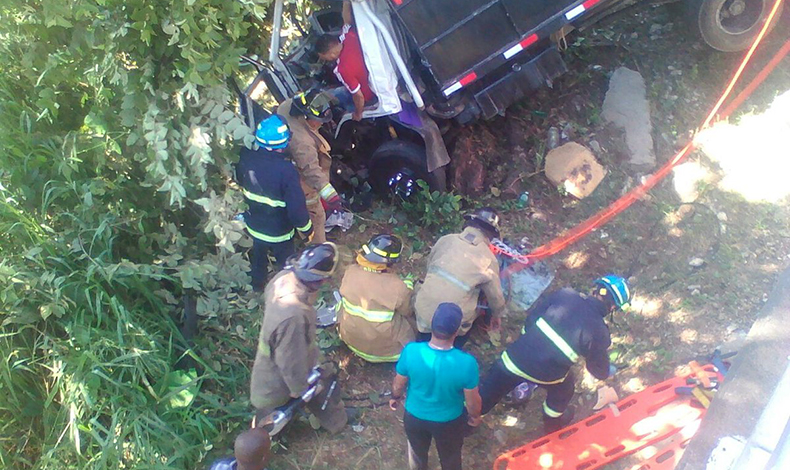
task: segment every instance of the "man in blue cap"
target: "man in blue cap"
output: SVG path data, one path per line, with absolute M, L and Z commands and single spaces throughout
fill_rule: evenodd
M 396 375 L 393 382 L 390 408 L 394 411 L 405 394 L 404 426 L 408 441 L 409 470 L 426 470 L 428 466 L 428 454 L 431 443 L 435 439 L 442 470 L 461 470 L 461 452 L 464 438 L 470 426 L 475 427 L 481 423 L 481 399 L 478 391 L 479 373 L 478 365 L 474 357 L 453 346 L 462 321 L 463 313 L 458 305 L 446 302 L 438 305 L 431 322 L 432 338 L 427 342 L 409 343 L 403 350 L 396 366 Z

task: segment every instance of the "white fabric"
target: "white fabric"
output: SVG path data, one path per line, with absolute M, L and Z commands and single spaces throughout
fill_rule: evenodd
M 365 63 L 369 73 L 369 85 L 378 98 L 378 103 L 375 109 L 363 113 L 364 117 L 379 116 L 398 113 L 402 109 L 397 90 L 398 80 L 395 67 L 383 39 L 379 35 L 375 27 L 368 17 L 364 9 L 358 7 L 356 2 L 352 2 L 357 33 L 362 47 Z M 377 11 L 375 2 L 367 1 L 371 11 Z

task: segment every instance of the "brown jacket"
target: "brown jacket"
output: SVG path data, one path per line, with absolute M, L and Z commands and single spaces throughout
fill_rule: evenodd
M 258 409 L 271 408 L 285 404 L 289 398 L 301 395 L 307 385 L 307 378 L 311 370 L 318 362 L 319 352 L 315 343 L 316 333 L 316 313 L 310 301 L 310 293 L 306 286 L 300 282 L 292 271 L 286 269 L 277 274 L 266 287 L 264 294 L 264 313 L 251 380 L 251 403 Z
M 438 305 L 444 302 L 452 302 L 458 304 L 463 313 L 463 319 L 459 334 L 467 334 L 477 316 L 478 297 L 481 291 L 485 294 L 493 315 L 499 316 L 504 314 L 505 302 L 500 282 L 498 261 L 488 246 L 488 240 L 481 231 L 473 227 L 466 227 L 461 234 L 452 234 L 441 237 L 434 246 L 428 260 L 428 271 L 424 282 L 416 293 L 415 306 L 418 331 L 429 334 L 432 317 Z
M 338 313 L 339 333 L 341 338 L 357 355 L 371 362 L 392 362 L 397 361 L 403 348 L 406 344 L 415 340 L 411 302 L 411 291 L 399 277 L 392 273 L 370 271 L 355 263 L 346 270 L 340 288 L 342 299 Z
M 308 205 L 318 203 L 320 191 L 329 184 L 330 169 L 331 167 L 330 146 L 326 140 L 321 136 L 319 132 L 310 128 L 304 116 L 291 116 L 290 112 L 292 104 L 292 99 L 288 99 L 278 107 L 277 114 L 286 119 L 292 133 L 291 139 L 288 148 L 291 158 L 297 167 L 300 175 L 301 184 Z

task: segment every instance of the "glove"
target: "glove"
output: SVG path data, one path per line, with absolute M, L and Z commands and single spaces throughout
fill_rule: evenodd
M 617 367 L 612 364 L 610 364 L 609 367 L 609 372 L 608 376 L 611 377 L 617 372 Z
M 326 203 L 326 209 L 327 213 L 331 213 L 340 212 L 344 210 L 342 200 L 335 192 L 334 197 L 333 197 L 325 201 Z

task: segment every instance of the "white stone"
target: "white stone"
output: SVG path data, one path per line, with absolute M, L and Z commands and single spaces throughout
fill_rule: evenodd
M 624 67 L 619 67 L 613 74 L 604 100 L 602 114 L 603 118 L 619 127 L 625 128 L 626 140 L 630 156 L 630 164 L 634 169 L 643 171 L 652 169 L 656 163 L 652 133 L 652 128 L 649 103 L 646 97 L 646 88 L 644 79 L 639 73 Z

